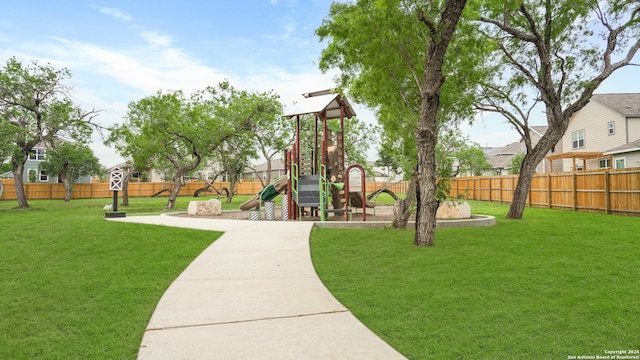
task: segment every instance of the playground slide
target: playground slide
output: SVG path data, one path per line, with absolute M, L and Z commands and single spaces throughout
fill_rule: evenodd
M 263 201 L 269 201 L 276 197 L 287 189 L 288 180 L 286 176 L 283 176 L 278 178 L 273 181 L 266 187 L 249 200 L 241 204 L 240 207 L 241 210 L 246 211 L 252 209 L 258 209 L 260 206 L 260 199 Z
M 364 198 L 363 200 L 362 192 L 350 192 L 349 194 L 350 202 L 351 206 L 359 208 L 363 208 L 363 203 L 368 208 L 372 208 L 376 206 L 376 202 L 370 201 L 371 200 Z

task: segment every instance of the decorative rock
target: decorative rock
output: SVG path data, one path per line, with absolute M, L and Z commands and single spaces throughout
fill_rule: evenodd
M 471 211 L 470 206 L 467 202 L 463 201 L 445 201 L 440 204 L 437 210 L 436 217 L 437 220 L 450 219 L 467 219 L 471 218 Z
M 220 215 L 222 214 L 221 207 L 221 202 L 216 199 L 212 199 L 208 201 L 190 201 L 188 206 L 187 213 L 190 215 L 198 215 L 205 216 Z

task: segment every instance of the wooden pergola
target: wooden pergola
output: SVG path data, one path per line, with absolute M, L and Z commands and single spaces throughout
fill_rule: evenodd
M 575 172 L 576 166 L 576 159 L 582 159 L 584 164 L 584 170 L 586 170 L 586 160 L 597 158 L 604 158 L 603 152 L 580 152 L 576 151 L 574 152 L 567 152 L 559 154 L 550 155 L 545 158 L 550 161 L 550 165 L 553 160 L 563 159 L 567 159 L 571 158 L 573 161 L 573 169 Z M 610 162 L 611 164 L 612 159 L 611 155 L 609 155 Z M 552 166 L 549 167 L 552 168 Z

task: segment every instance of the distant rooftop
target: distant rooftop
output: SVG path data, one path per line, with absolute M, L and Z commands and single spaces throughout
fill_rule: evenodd
M 640 93 L 610 93 L 606 94 L 594 94 L 591 99 L 597 101 L 611 108 L 627 117 L 640 117 Z

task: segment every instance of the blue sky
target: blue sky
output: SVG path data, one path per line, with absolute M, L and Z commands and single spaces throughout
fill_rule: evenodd
M 13 1 L 0 12 L 0 66 L 13 56 L 24 63 L 34 60 L 70 70 L 73 76 L 69 83 L 74 89 L 71 95 L 74 101 L 85 108 L 104 110 L 97 119 L 104 127 L 121 121 L 126 112 L 128 103 L 153 94 L 159 90 L 178 89 L 191 92 L 228 79 L 234 87 L 251 91 L 276 91 L 285 107 L 300 99 L 302 93 L 333 87 L 333 74 L 323 74 L 318 70 L 317 63 L 322 46 L 314 32 L 328 12 L 330 0 L 238 0 L 234 1 L 100 0 L 66 0 L 48 1 Z M 502 146 L 518 139 L 517 133 L 506 125 L 499 117 L 485 116 L 476 121 L 474 126 L 463 125 L 462 130 L 482 146 Z M 638 92 L 639 67 L 618 72 L 600 88 L 597 92 Z M 96 136 L 92 147 L 104 166 L 113 166 L 122 160 Z M 368 122 L 376 122 L 372 111 L 354 103 L 358 117 Z M 543 113 L 534 118 L 534 125 L 544 125 Z M 370 153 L 371 161 L 377 152 L 373 149 Z

